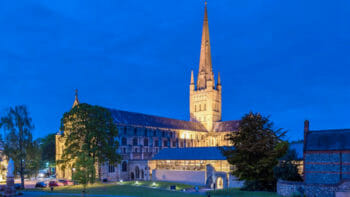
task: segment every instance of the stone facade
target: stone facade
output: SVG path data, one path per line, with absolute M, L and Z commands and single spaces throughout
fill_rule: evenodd
M 221 88 L 220 75 L 215 86 L 211 62 L 209 32 L 207 9 L 205 6 L 200 60 L 197 84 L 194 84 L 194 78 L 192 72 L 190 87 L 190 121 L 186 121 L 154 116 L 138 113 L 110 109 L 111 113 L 116 124 L 119 132 L 117 139 L 120 145 L 118 152 L 122 157 L 122 163 L 112 166 L 107 163 L 101 166 L 101 177 L 111 181 L 124 180 L 149 180 L 152 175 L 152 166 L 148 161 L 161 150 L 167 148 L 181 148 L 194 147 L 217 146 L 229 146 L 229 141 L 225 140 L 225 135 L 237 130 L 240 121 L 221 121 Z M 56 137 L 56 160 L 60 159 L 65 148 L 64 145 L 65 139 L 64 132 L 59 132 Z M 71 179 L 73 170 L 70 166 L 63 170 L 59 165 L 57 165 L 56 178 L 65 179 Z M 76 96 L 73 107 L 79 105 L 79 102 L 76 91 Z
M 277 193 L 282 196 L 291 196 L 297 194 L 303 194 L 307 196 L 308 197 L 334 197 L 338 193 L 346 194 L 350 194 L 349 192 L 350 190 L 350 182 L 342 182 L 338 184 L 307 184 L 303 182 L 294 182 L 282 181 L 278 181 L 277 186 Z

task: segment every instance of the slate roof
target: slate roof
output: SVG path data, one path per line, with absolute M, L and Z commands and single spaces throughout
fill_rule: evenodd
M 146 126 L 162 128 L 177 129 L 196 131 L 207 131 L 203 125 L 198 122 L 187 121 L 150 115 L 139 113 L 124 111 L 120 110 L 110 109 L 113 118 L 116 124 L 120 124 L 129 125 Z M 215 123 L 214 127 L 214 131 L 220 132 L 223 131 L 233 131 L 237 129 L 238 121 L 227 121 Z
M 213 131 L 217 132 L 232 131 L 238 131 L 238 129 L 240 121 L 238 120 L 234 120 L 230 121 L 226 121 L 218 122 L 214 123 L 213 127 Z
M 157 154 L 151 159 L 154 160 L 226 160 L 226 159 L 221 152 L 221 150 L 217 147 L 194 147 L 190 148 L 167 148 L 160 150 L 158 154 Z
M 307 133 L 306 140 L 306 145 L 305 150 L 308 151 L 325 151 L 346 150 L 350 150 L 350 129 L 341 129 L 337 130 L 328 130 L 310 131 Z

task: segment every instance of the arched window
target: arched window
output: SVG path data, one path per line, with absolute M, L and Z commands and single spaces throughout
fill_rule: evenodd
M 125 146 L 127 145 L 127 140 L 124 136 L 122 139 L 122 145 Z
M 148 146 L 148 139 L 146 138 L 145 137 L 143 145 L 146 146 Z
M 127 162 L 125 160 L 122 164 L 122 171 L 125 172 L 127 171 Z
M 109 173 L 114 173 L 115 171 L 115 166 L 110 164 L 109 167 Z
M 135 175 L 136 179 L 139 179 L 140 177 L 140 171 L 138 166 L 136 166 L 135 171 Z
M 138 140 L 135 136 L 135 138 L 133 138 L 133 145 L 136 146 L 138 145 Z
M 159 146 L 159 141 L 157 140 L 155 140 L 154 146 L 157 147 L 155 146 Z

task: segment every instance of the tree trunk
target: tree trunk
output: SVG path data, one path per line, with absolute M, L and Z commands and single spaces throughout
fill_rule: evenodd
M 23 161 L 21 158 L 20 165 L 20 171 L 21 185 L 21 189 L 24 189 L 24 170 L 23 165 Z

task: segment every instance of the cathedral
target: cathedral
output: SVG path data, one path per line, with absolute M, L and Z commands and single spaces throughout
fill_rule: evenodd
M 177 181 L 181 182 L 181 175 L 185 183 L 188 178 L 198 176 L 200 180 L 199 183 L 206 184 L 210 178 L 221 177 L 220 172 L 212 177 L 208 177 L 208 170 L 212 171 L 225 172 L 220 181 L 224 181 L 228 179 L 230 167 L 225 158 L 223 158 L 217 147 L 231 145 L 225 139 L 225 135 L 237 130 L 239 125 L 239 120 L 227 121 L 222 121 L 222 88 L 220 74 L 217 75 L 217 81 L 215 81 L 212 64 L 208 21 L 207 6 L 205 5 L 200 53 L 199 68 L 196 83 L 192 70 L 189 88 L 190 116 L 188 121 L 113 109 L 110 110 L 118 129 L 118 135 L 119 147 L 118 152 L 122 157 L 121 163 L 116 165 L 110 165 L 107 163 L 101 167 L 102 177 L 109 181 L 132 180 L 161 180 L 157 177 L 167 177 L 165 173 L 177 180 L 167 179 L 163 179 L 169 181 Z M 59 160 L 63 151 L 65 138 L 62 131 L 56 135 L 56 160 Z M 71 179 L 72 173 L 72 169 L 61 169 L 57 165 L 57 178 L 64 179 Z M 75 99 L 73 106 L 79 105 L 77 93 Z M 182 175 L 171 174 L 179 171 L 184 171 Z M 211 168 L 208 168 L 209 163 Z

